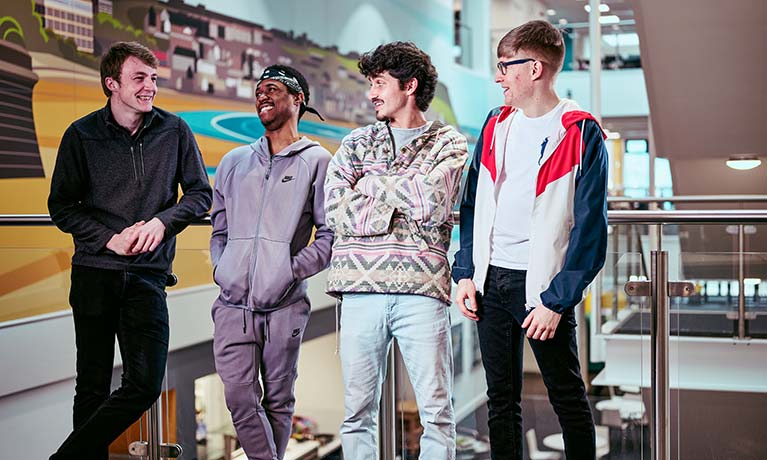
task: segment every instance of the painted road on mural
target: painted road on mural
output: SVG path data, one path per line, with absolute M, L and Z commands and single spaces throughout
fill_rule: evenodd
M 195 133 L 229 141 L 250 143 L 255 141 L 265 133 L 256 113 L 219 111 L 189 111 L 185 112 L 175 112 L 187 122 Z M 348 128 L 306 120 L 301 120 L 299 124 L 299 131 L 308 136 L 318 136 L 339 141 L 352 130 Z

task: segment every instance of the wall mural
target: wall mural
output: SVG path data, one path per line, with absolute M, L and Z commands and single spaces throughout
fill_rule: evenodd
M 62 103 L 62 93 L 48 97 L 50 91 L 63 85 L 72 87 L 67 93 L 73 100 L 99 88 L 98 57 L 116 40 L 135 40 L 150 48 L 160 60 L 158 106 L 172 110 L 184 118 L 197 135 L 232 143 L 251 142 L 264 133 L 252 108 L 255 81 L 266 66 L 277 63 L 295 66 L 309 80 L 312 103 L 330 122 L 322 123 L 310 116 L 301 122 L 300 131 L 334 148 L 351 127 L 374 121 L 372 109 L 366 97 L 367 82 L 357 71 L 357 53 L 341 54 L 336 47 L 322 47 L 305 35 L 274 29 L 175 0 L 167 3 L 149 0 L 114 1 L 104 0 L 36 0 L 10 2 L 0 8 L 0 77 L 9 100 L 0 107 L 1 123 L 12 141 L 6 148 L 0 168 L 0 177 L 42 177 L 43 165 L 36 142 L 35 125 L 48 125 L 49 102 Z M 445 86 L 439 86 L 430 116 L 456 124 Z M 214 168 L 224 151 L 214 150 L 224 144 L 200 141 L 207 166 Z M 45 128 L 47 147 L 55 147 L 60 134 Z M 103 99 L 74 115 L 70 121 L 105 103 Z M 45 82 L 38 98 L 31 97 L 37 81 Z
M 107 103 L 100 85 L 99 56 L 115 41 L 138 41 L 152 50 L 159 59 L 157 106 L 181 115 L 194 131 L 211 178 L 222 156 L 237 145 L 253 141 L 264 133 L 253 108 L 255 81 L 266 66 L 277 63 L 295 66 L 305 75 L 310 85 L 311 102 L 328 121 L 324 123 L 309 113 L 300 123 L 299 132 L 317 140 L 333 153 L 351 128 L 374 121 L 374 112 L 365 95 L 369 84 L 357 71 L 357 52 L 341 53 L 336 46 L 321 46 L 306 35 L 273 28 L 238 18 L 234 11 L 223 14 L 176 0 L 10 0 L 0 4 L 0 197 L 0 214 L 47 213 L 47 197 L 59 142 L 68 124 Z M 66 309 L 72 238 L 52 227 L 0 227 L 0 322 Z M 180 279 L 179 288 L 211 283 L 208 251 L 209 227 L 188 228 L 180 237 L 174 269 Z M 445 85 L 439 85 L 428 118 L 439 118 L 458 127 Z

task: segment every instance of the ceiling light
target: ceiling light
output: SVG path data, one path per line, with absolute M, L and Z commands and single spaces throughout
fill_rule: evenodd
M 556 10 L 552 9 L 549 9 L 545 11 L 548 16 L 555 16 L 556 14 Z
M 568 22 L 566 18 L 560 18 L 558 22 L 560 24 L 558 25 L 564 26 L 568 24 Z
M 620 22 L 620 18 L 616 15 L 608 15 L 604 16 L 600 16 L 599 20 L 600 24 L 616 24 Z
M 603 13 L 611 11 L 609 5 L 605 4 L 600 4 L 599 7 L 599 11 Z M 591 12 L 591 6 L 587 3 L 584 7 L 585 11 L 589 13 Z
M 621 138 L 621 136 L 619 132 L 610 131 L 608 130 L 604 130 L 606 131 L 606 135 L 608 140 L 616 140 Z
M 727 166 L 733 169 L 740 170 L 749 170 L 757 167 L 761 165 L 761 160 L 755 156 L 749 155 L 745 155 L 741 156 L 733 156 L 725 162 Z

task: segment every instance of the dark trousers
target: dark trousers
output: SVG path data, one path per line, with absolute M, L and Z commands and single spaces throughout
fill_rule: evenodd
M 73 312 L 77 353 L 77 371 L 73 412 L 73 431 L 50 459 L 107 460 L 108 446 L 147 410 L 160 395 L 167 358 L 169 330 L 165 288 L 167 276 L 164 272 L 149 270 L 109 270 L 78 266 L 72 266 L 70 301 Z M 123 364 L 121 386 L 110 394 L 113 365 L 115 336 L 118 341 Z
M 527 314 L 525 307 L 525 271 L 505 269 L 491 266 L 484 289 L 484 294 L 479 300 L 479 316 L 478 327 L 480 346 L 488 388 L 489 430 L 491 446 L 491 456 L 493 460 L 522 460 L 522 410 L 521 405 L 523 376 L 522 371 L 524 330 L 520 327 Z M 564 437 L 566 458 L 572 460 L 590 460 L 595 458 L 595 438 L 594 423 L 580 374 L 580 367 L 578 359 L 574 312 L 570 310 L 563 314 L 553 339 L 543 341 L 528 340 L 540 368 L 550 401 L 558 417 Z

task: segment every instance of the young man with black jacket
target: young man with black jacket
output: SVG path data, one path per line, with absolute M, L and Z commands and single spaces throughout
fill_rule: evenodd
M 101 61 L 101 83 L 108 100 L 106 106 L 74 122 L 65 132 L 59 147 L 48 204 L 52 220 L 63 231 L 72 234 L 75 246 L 72 262 L 70 301 L 73 313 L 77 352 L 77 371 L 73 415 L 73 431 L 51 458 L 55 460 L 74 459 L 107 460 L 109 444 L 137 419 L 160 395 L 168 351 L 169 328 L 165 289 L 175 251 L 175 235 L 210 208 L 212 194 L 201 155 L 190 128 L 178 116 L 152 106 L 157 90 L 157 59 L 150 50 L 135 42 L 118 42 L 108 50 Z M 122 385 L 110 394 L 115 335 L 119 343 L 123 364 Z M 179 201 L 179 184 L 184 192 Z

